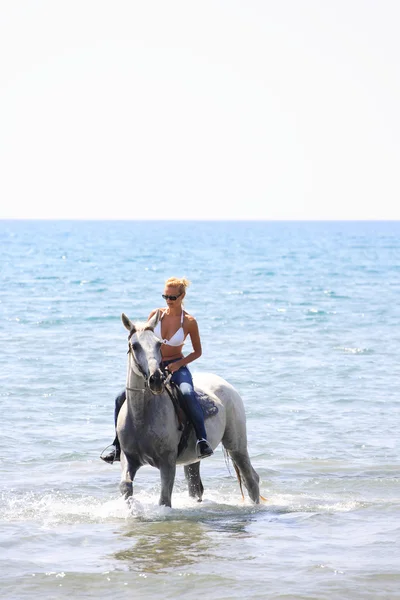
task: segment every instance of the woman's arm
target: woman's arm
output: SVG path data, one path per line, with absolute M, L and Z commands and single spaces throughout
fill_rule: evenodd
M 202 349 L 199 331 L 197 322 L 195 318 L 190 316 L 189 321 L 188 334 L 190 337 L 193 349 L 193 351 L 178 361 L 170 364 L 168 368 L 172 372 L 174 372 L 180 368 L 192 362 L 198 358 L 202 355 Z

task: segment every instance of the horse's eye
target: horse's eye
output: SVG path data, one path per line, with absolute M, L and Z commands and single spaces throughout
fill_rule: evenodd
M 135 341 L 132 345 L 132 349 L 135 351 L 137 351 L 139 348 L 140 347 L 138 343 L 136 342 Z

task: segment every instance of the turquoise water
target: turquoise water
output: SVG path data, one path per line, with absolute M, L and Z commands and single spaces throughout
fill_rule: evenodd
M 4 222 L 0 222 L 1 259 L 0 318 L 1 494 L 0 517 L 0 596 L 9 599 L 102 598 L 208 598 L 219 600 L 242 598 L 328 599 L 400 598 L 400 493 L 398 428 L 399 424 L 400 223 L 128 222 Z M 147 466 L 137 473 L 134 499 L 128 507 L 118 496 L 119 465 L 108 466 L 97 458 L 113 437 L 113 399 L 126 380 L 126 333 L 119 318 L 122 310 L 133 320 L 144 319 L 153 308 L 164 305 L 161 295 L 165 278 L 186 275 L 191 281 L 185 308 L 198 318 L 204 353 L 191 370 L 216 372 L 236 386 L 246 405 L 250 456 L 262 480 L 261 491 L 268 501 L 258 508 L 242 502 L 235 477 L 229 475 L 221 448 L 202 464 L 204 503 L 198 504 L 188 498 L 182 470 L 178 470 L 172 509 L 158 508 L 159 472 Z

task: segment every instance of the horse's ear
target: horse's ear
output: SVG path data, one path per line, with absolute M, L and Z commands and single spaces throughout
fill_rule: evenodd
M 123 312 L 121 316 L 122 322 L 123 324 L 128 331 L 130 331 L 132 330 L 134 326 L 132 322 L 130 320 Z
M 154 329 L 160 319 L 161 313 L 161 312 L 158 308 L 157 310 L 151 319 L 148 321 L 147 326 L 151 328 L 152 329 Z

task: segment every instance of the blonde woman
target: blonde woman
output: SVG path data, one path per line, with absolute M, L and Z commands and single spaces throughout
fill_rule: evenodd
M 161 370 L 167 369 L 172 375 L 171 380 L 180 388 L 188 415 L 193 424 L 197 438 L 197 453 L 200 458 L 211 456 L 213 451 L 207 440 L 203 412 L 195 393 L 191 374 L 187 365 L 201 356 L 202 352 L 199 330 L 196 319 L 184 310 L 183 303 L 186 293 L 186 289 L 190 283 L 187 279 L 171 277 L 165 283 L 164 291 L 162 295 L 168 307 L 153 310 L 149 316 L 149 320 L 159 309 L 161 316 L 153 332 L 162 342 L 161 351 L 162 359 Z M 113 443 L 113 450 L 102 459 L 106 462 L 111 463 L 120 460 L 120 446 L 117 436 Z M 117 423 L 118 413 L 126 397 L 125 389 L 115 400 L 115 424 Z M 182 351 L 186 336 L 190 337 L 193 351 L 184 357 Z

